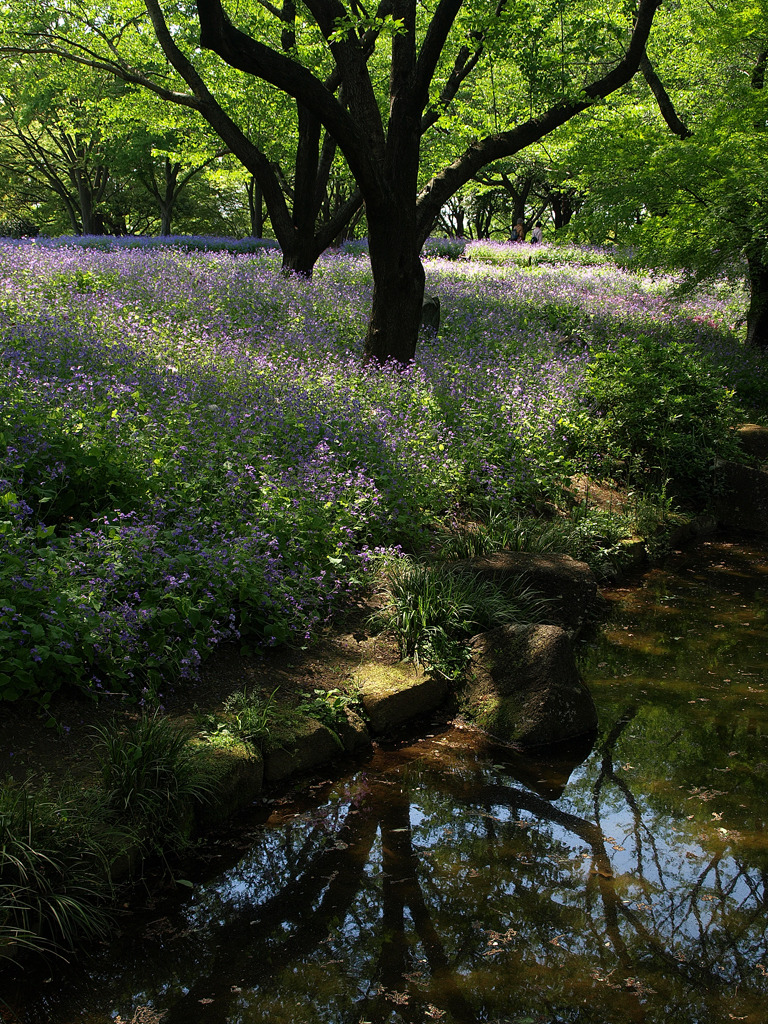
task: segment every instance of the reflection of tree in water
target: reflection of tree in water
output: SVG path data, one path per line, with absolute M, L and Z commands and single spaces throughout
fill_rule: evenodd
M 83 1017 L 80 994 L 72 999 L 78 1013 L 53 1018 L 42 992 L 37 1017 L 30 1003 L 27 1020 L 105 1021 L 104 1002 L 128 1020 L 138 1004 L 167 1009 L 163 1024 L 402 1024 L 510 1022 L 528 1018 L 540 1024 L 684 1021 L 688 1024 L 722 1024 L 734 1017 L 755 1024 L 768 1020 L 767 883 L 763 847 L 727 848 L 714 826 L 702 835 L 713 804 L 704 805 L 698 821 L 687 822 L 689 779 L 675 773 L 655 792 L 640 772 L 626 771 L 635 744 L 647 743 L 644 708 L 617 713 L 589 761 L 555 803 L 535 790 L 539 771 L 506 762 L 495 766 L 454 733 L 379 758 L 322 806 L 301 814 L 277 810 L 284 818 L 243 838 L 240 862 L 198 889 L 177 912 L 150 922 L 141 938 L 86 965 L 91 980 L 81 979 L 72 991 L 92 993 L 93 1017 Z
M 398 773 L 362 774 L 351 803 L 336 802 L 279 829 L 266 830 L 257 848 L 216 886 L 204 891 L 189 910 L 190 934 L 173 944 L 178 962 L 177 998 L 165 1024 L 195 1019 L 193 1007 L 205 999 L 208 1021 L 399 1022 L 512 1020 L 517 1013 L 556 1012 L 556 1021 L 655 1020 L 722 1021 L 731 1013 L 765 1009 L 765 981 L 757 965 L 766 960 L 766 876 L 719 847 L 702 859 L 688 859 L 656 832 L 655 818 L 616 761 L 614 749 L 633 716 L 631 712 L 619 717 L 602 742 L 594 776 L 577 809 L 557 805 L 468 759 L 435 769 L 423 764 Z M 604 812 L 613 820 L 620 801 L 625 809 L 621 842 L 603 829 Z M 622 862 L 618 876 L 611 857 Z

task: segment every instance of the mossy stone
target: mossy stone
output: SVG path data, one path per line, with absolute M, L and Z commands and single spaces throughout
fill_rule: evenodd
M 313 719 L 307 718 L 296 727 L 291 743 L 265 751 L 264 758 L 264 779 L 269 782 L 278 782 L 291 776 L 307 772 L 338 757 L 343 751 L 340 741 L 328 727 Z
M 371 662 L 361 666 L 352 674 L 373 733 L 385 733 L 411 720 L 433 711 L 443 703 L 448 693 L 447 683 L 441 679 L 428 676 L 419 668 L 406 661 L 389 666 Z
M 222 823 L 239 811 L 250 805 L 259 795 L 262 789 L 264 770 L 264 762 L 260 752 L 243 743 L 235 743 L 224 747 L 194 745 L 212 789 L 211 799 L 195 807 L 195 825 L 198 830 L 203 830 Z

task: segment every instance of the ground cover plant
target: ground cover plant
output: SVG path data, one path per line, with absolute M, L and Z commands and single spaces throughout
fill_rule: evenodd
M 544 500 L 558 503 L 568 477 L 587 468 L 595 476 L 623 472 L 660 490 L 666 479 L 697 467 L 692 485 L 703 484 L 713 452 L 727 452 L 740 398 L 754 410 L 766 406 L 765 370 L 731 330 L 739 312 L 730 293 L 676 300 L 672 279 L 631 273 L 594 250 L 538 248 L 497 244 L 491 264 L 451 248 L 427 261 L 428 293 L 440 295 L 443 317 L 439 335 L 425 338 L 409 368 L 367 369 L 360 360 L 372 279 L 366 252 L 328 253 L 310 282 L 280 274 L 279 255 L 265 247 L 240 253 L 215 245 L 92 248 L 87 244 L 11 242 L 0 245 L 0 699 L 46 699 L 62 685 L 156 702 L 165 688 L 195 677 L 200 661 L 225 639 L 254 646 L 307 645 L 351 589 L 366 585 L 383 552 L 419 553 L 436 546 L 440 525 L 461 517 L 520 516 Z M 627 363 L 633 360 L 635 388 L 625 388 Z M 670 390 L 670 365 L 683 367 Z

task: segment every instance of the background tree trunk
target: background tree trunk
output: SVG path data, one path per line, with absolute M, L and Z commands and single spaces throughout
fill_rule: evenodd
M 747 314 L 747 327 L 746 344 L 768 350 L 768 267 L 762 256 L 753 256 L 748 258 L 748 264 L 750 292 L 750 302 Z
M 264 226 L 263 201 L 263 192 L 255 177 L 251 175 L 247 187 L 247 191 L 250 219 L 251 231 L 251 235 L 256 238 L 263 238 Z

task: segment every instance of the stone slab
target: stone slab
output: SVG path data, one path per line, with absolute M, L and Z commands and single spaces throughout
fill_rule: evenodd
M 401 663 L 394 665 L 381 665 L 376 662 L 361 666 L 353 674 L 353 680 L 357 688 L 372 731 L 376 734 L 386 733 L 409 720 L 429 713 L 441 705 L 448 695 L 448 684 L 442 679 L 426 676 L 422 670 L 409 663 Z

